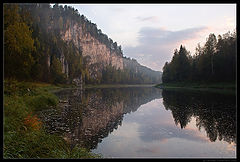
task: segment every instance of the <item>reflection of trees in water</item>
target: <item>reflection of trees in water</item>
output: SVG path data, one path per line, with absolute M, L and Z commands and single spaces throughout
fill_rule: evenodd
M 136 87 L 128 87 L 128 88 L 102 89 L 100 89 L 102 98 L 105 102 L 107 101 L 108 103 L 113 104 L 117 102 L 123 101 L 124 109 L 124 114 L 134 112 L 142 105 L 151 101 L 154 99 L 159 98 L 161 98 L 161 90 L 157 89 L 158 88 Z
M 192 110 L 189 105 L 190 105 L 190 99 L 187 99 L 185 104 L 183 101 L 182 102 L 184 96 L 177 96 L 173 93 L 169 93 L 164 90 L 162 94 L 164 98 L 163 99 L 163 103 L 166 109 L 168 110 L 170 109 L 174 118 L 175 124 L 180 124 L 181 128 L 185 128 L 186 126 L 190 121 L 192 114 Z M 170 105 L 169 103 L 170 101 Z
M 225 95 L 221 94 L 197 92 L 188 91 L 184 91 L 163 90 L 162 94 L 163 98 L 163 103 L 166 109 L 171 111 L 176 124 L 180 124 L 181 128 L 184 128 L 190 121 L 193 115 L 196 119 L 196 125 L 199 129 L 204 128 L 206 131 L 207 135 L 212 142 L 217 139 L 226 141 L 230 143 L 232 142 L 236 142 L 236 100 L 235 96 L 231 95 Z
M 49 131 L 53 133 L 59 133 L 63 134 L 66 140 L 70 142 L 73 146 L 78 143 L 87 148 L 92 149 L 96 148 L 97 144 L 102 141 L 103 138 L 107 136 L 122 123 L 123 118 L 124 114 L 133 112 L 137 110 L 141 105 L 151 101 L 156 98 L 160 98 L 161 94 L 161 90 L 154 88 L 140 88 L 133 87 L 129 88 L 116 88 L 94 89 L 87 89 L 83 92 L 79 90 L 74 89 L 70 90 L 66 90 L 57 92 L 56 95 L 65 103 L 61 103 L 58 111 L 49 110 L 49 114 L 42 112 L 44 117 L 48 119 L 45 120 L 45 124 Z M 55 119 L 58 122 L 54 122 Z

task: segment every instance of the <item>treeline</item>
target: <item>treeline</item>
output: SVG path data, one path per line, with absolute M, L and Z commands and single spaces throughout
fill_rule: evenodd
M 214 34 L 210 34 L 205 43 L 201 48 L 200 43 L 196 48 L 196 52 L 192 57 L 189 51 L 185 50 L 187 49 L 181 45 L 179 50 L 175 49 L 171 62 L 166 62 L 163 68 L 162 83 L 169 83 L 192 82 L 208 83 L 221 82 L 235 82 L 236 78 L 236 36 L 236 32 L 231 33 L 229 32 L 222 35 L 218 35 L 217 39 Z
M 110 65 L 109 65 L 103 70 L 102 74 L 102 78 L 101 83 L 106 84 L 112 83 L 121 84 L 155 84 L 160 82 L 161 81 L 161 77 L 160 72 L 154 74 L 148 73 L 144 71 L 140 71 L 140 70 L 136 72 L 135 70 L 127 68 L 122 69 L 124 70 L 116 69 Z
M 64 83 L 68 80 L 72 80 L 74 77 L 81 76 L 87 76 L 87 71 L 84 65 L 81 50 L 77 49 L 72 42 L 68 43 L 64 42 L 60 37 L 58 28 L 50 31 L 50 23 L 62 26 L 57 23 L 58 19 L 54 19 L 54 14 L 56 17 L 57 11 L 51 8 L 49 4 L 4 4 L 4 78 L 12 78 L 20 80 L 40 81 L 54 83 Z M 68 69 L 69 76 L 66 76 L 62 64 L 63 60 L 61 60 L 63 55 L 65 56 L 65 64 L 67 61 L 69 65 Z M 71 11 L 71 8 L 67 9 Z

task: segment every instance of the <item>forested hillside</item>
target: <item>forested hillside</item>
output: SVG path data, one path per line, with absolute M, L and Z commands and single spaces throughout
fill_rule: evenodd
M 163 83 L 192 83 L 196 82 L 201 83 L 207 83 L 228 82 L 235 83 L 236 79 L 236 59 L 237 55 L 236 42 L 237 44 L 236 32 L 231 33 L 229 32 L 222 35 L 218 35 L 217 39 L 214 34 L 210 34 L 205 43 L 202 47 L 199 43 L 196 49 L 196 53 L 192 57 L 185 47 L 181 45 L 179 50 L 176 49 L 172 58 L 171 62 L 166 62 L 163 68 L 163 74 L 162 79 Z
M 97 25 L 88 20 L 85 16 L 80 14 L 76 9 L 68 6 L 63 6 L 56 4 L 52 7 L 48 4 L 43 3 L 39 4 L 34 4 L 4 4 L 4 78 L 13 78 L 18 80 L 31 81 L 39 81 L 53 83 L 75 83 L 79 84 L 124 83 L 138 84 L 149 83 L 156 83 L 161 82 L 161 73 L 153 71 L 148 68 L 143 68 L 140 72 L 138 66 L 133 70 L 124 65 L 124 60 L 122 47 L 115 42 L 100 30 Z

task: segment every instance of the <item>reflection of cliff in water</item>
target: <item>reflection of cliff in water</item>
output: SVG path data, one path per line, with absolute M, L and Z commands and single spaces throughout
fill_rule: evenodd
M 196 118 L 196 125 L 199 129 L 199 130 L 203 127 L 206 131 L 207 135 L 212 142 L 217 139 L 226 141 L 230 143 L 232 142 L 236 143 L 236 97 L 233 95 L 227 95 L 212 93 L 208 93 L 187 91 L 181 92 L 183 91 L 178 91 L 162 90 L 163 104 L 167 110 L 171 110 L 173 117 L 177 126 L 179 123 L 182 129 L 190 122 L 192 116 Z
M 133 112 L 137 110 L 141 105 L 149 102 L 154 99 L 161 97 L 161 90 L 156 88 L 148 87 L 130 87 L 126 88 L 114 88 L 92 89 L 87 89 L 83 92 L 77 89 L 65 90 L 57 92 L 56 95 L 60 97 L 61 102 L 58 109 L 53 109 L 46 111 L 40 112 L 46 128 L 50 133 L 59 133 L 63 135 L 65 139 L 73 145 L 73 146 L 78 143 L 85 147 L 90 149 L 94 149 L 100 141 L 120 125 L 123 119 L 124 114 Z

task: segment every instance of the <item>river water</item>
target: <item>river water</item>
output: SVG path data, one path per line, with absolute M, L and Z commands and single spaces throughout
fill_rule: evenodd
M 152 87 L 125 87 L 123 88 L 104 88 L 86 89 L 84 92 L 77 89 L 67 89 L 55 93 L 62 100 L 58 108 L 46 110 L 41 112 L 41 117 L 48 132 L 60 134 L 73 147 L 77 144 L 90 149 L 92 152 L 100 154 L 105 158 L 142 158 L 146 157 L 157 158 L 236 158 L 236 99 L 235 95 L 227 95 L 194 91 L 185 91 L 163 90 Z

